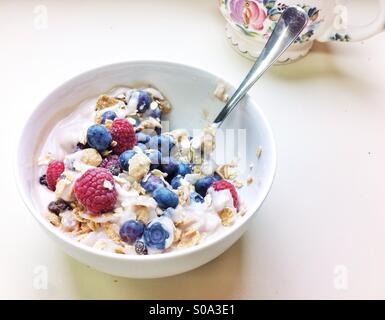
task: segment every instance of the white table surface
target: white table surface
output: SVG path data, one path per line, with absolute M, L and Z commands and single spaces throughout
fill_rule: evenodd
M 385 298 L 385 33 L 365 42 L 346 44 L 317 44 L 310 55 L 296 63 L 272 68 L 250 92 L 263 108 L 275 132 L 278 155 L 277 175 L 272 190 L 246 234 L 231 248 L 217 259 L 191 272 L 168 278 L 152 280 L 134 280 L 115 277 L 92 270 L 62 253 L 45 235 L 22 203 L 14 184 L 11 155 L 8 151 L 13 149 L 17 130 L 37 103 L 62 82 L 81 72 L 104 64 L 135 59 L 159 59 L 191 64 L 208 70 L 238 84 L 252 64 L 231 49 L 224 37 L 224 22 L 216 7 L 217 1 L 202 0 L 188 1 L 45 1 L 0 1 L 0 50 L 1 122 L 0 131 L 2 176 L 0 180 L 2 213 L 0 240 L 0 298 L 123 298 L 127 299 L 160 298 L 237 298 L 241 299 L 298 298 Z M 37 290 L 33 284 L 36 268 L 42 265 L 48 269 L 48 288 Z M 44 5 L 48 12 L 46 28 L 40 29 L 39 5 Z

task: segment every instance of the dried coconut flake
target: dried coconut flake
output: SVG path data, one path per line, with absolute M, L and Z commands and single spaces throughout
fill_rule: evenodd
M 220 211 L 219 214 L 219 215 L 221 219 L 222 225 L 226 226 L 230 226 L 234 221 L 234 216 L 235 214 L 233 209 L 228 207 L 226 207 Z
M 39 166 L 48 165 L 53 159 L 54 161 L 54 158 L 52 154 L 50 153 L 48 153 L 43 156 L 39 158 L 37 163 Z
M 115 229 L 113 225 L 110 223 L 106 223 L 104 226 L 105 231 L 108 237 L 112 240 L 118 243 L 122 242 L 121 241 L 121 239 L 118 233 Z
M 100 96 L 99 97 L 96 102 L 96 110 L 101 110 L 106 108 L 111 107 L 118 103 L 121 103 L 121 101 L 117 99 L 104 94 Z
M 51 224 L 57 227 L 59 227 L 61 223 L 61 218 L 57 215 L 53 213 L 49 212 L 47 214 L 47 218 Z
M 178 248 L 190 247 L 195 245 L 199 243 L 201 241 L 202 237 L 202 236 L 198 230 L 192 229 L 190 229 L 182 233 L 180 240 L 177 245 Z
M 104 180 L 103 185 L 103 187 L 109 190 L 113 190 L 114 187 L 113 186 L 111 182 L 107 180 Z
M 80 158 L 82 162 L 88 165 L 97 167 L 98 166 L 99 166 L 102 161 L 102 158 L 100 154 L 95 149 L 91 148 L 88 148 L 81 151 L 81 156 Z
M 219 99 L 219 100 L 223 102 L 227 102 L 229 98 L 229 96 L 226 91 L 226 86 L 223 82 L 219 82 L 214 92 L 214 96 Z

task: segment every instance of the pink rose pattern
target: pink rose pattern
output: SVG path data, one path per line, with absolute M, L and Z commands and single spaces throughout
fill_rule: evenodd
M 231 18 L 237 23 L 246 25 L 255 30 L 263 30 L 263 24 L 267 16 L 266 11 L 262 4 L 261 4 L 256 0 L 230 0 L 229 2 L 230 14 Z
M 234 22 L 241 24 L 243 24 L 243 14 L 244 4 L 244 0 L 230 0 L 229 5 L 230 12 L 230 16 Z
M 264 39 L 268 39 L 277 21 L 282 13 L 287 7 L 285 3 L 274 0 L 219 0 L 221 6 L 222 4 L 225 12 L 229 13 L 230 17 L 229 17 L 247 36 L 260 36 Z M 309 16 L 309 24 L 295 42 L 298 43 L 308 42 L 325 19 L 320 18 L 320 9 L 306 5 L 302 5 L 302 7 Z M 342 41 L 349 41 L 350 39 L 349 35 L 344 36 L 337 34 L 331 38 L 331 40 Z

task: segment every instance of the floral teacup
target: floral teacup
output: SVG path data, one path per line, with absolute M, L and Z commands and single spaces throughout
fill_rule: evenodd
M 371 0 L 377 2 L 378 7 L 376 19 L 368 25 L 355 27 L 350 25 L 348 3 L 353 1 L 328 0 L 219 0 L 220 9 L 227 21 L 226 33 L 228 38 L 235 49 L 242 54 L 249 58 L 256 59 L 264 46 L 282 12 L 290 5 L 298 5 L 304 9 L 309 17 L 308 24 L 295 42 L 281 57 L 278 62 L 281 63 L 293 61 L 307 54 L 311 48 L 314 40 L 323 41 L 338 41 L 342 42 L 357 41 L 365 39 L 385 30 L 385 0 Z M 363 1 L 360 6 L 364 6 Z

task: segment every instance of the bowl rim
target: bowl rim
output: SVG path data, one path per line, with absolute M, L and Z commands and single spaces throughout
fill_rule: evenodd
M 111 68 L 115 68 L 121 66 L 140 64 L 157 64 L 185 69 L 190 69 L 203 74 L 222 80 L 233 89 L 237 87 L 216 74 L 192 65 L 163 60 L 130 60 L 99 66 L 82 72 L 68 79 L 51 91 L 33 108 L 20 127 L 18 131 L 17 143 L 14 152 L 13 170 L 17 188 L 20 195 L 25 205 L 39 224 L 51 234 L 71 247 L 75 247 L 79 250 L 91 255 L 96 255 L 115 260 L 136 261 L 157 261 L 178 258 L 208 249 L 233 234 L 243 226 L 253 217 L 264 202 L 272 187 L 276 173 L 277 161 L 276 148 L 276 144 L 271 126 L 262 110 L 247 93 L 246 97 L 252 102 L 251 105 L 259 115 L 266 128 L 267 134 L 271 143 L 271 173 L 268 179 L 268 183 L 264 189 L 259 191 L 264 193 L 263 197 L 259 204 L 247 209 L 245 214 L 239 223 L 229 230 L 218 235 L 210 241 L 205 241 L 198 245 L 169 252 L 149 255 L 140 255 L 118 254 L 97 249 L 75 241 L 53 226 L 47 224 L 47 219 L 34 206 L 32 202 L 22 186 L 20 172 L 18 169 L 19 157 L 23 134 L 27 129 L 31 118 L 43 104 L 45 104 L 47 99 L 75 81 L 79 78 Z

